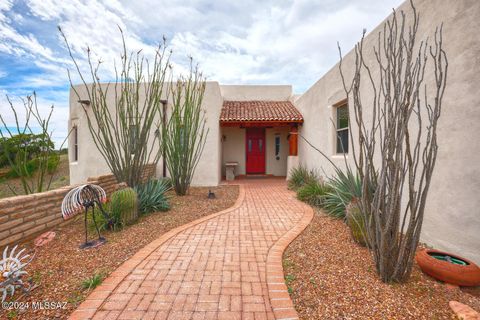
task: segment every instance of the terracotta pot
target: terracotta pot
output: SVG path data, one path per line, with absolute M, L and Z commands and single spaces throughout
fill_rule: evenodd
M 430 276 L 442 281 L 448 283 L 460 286 L 476 286 L 480 285 L 480 268 L 475 263 L 459 256 L 437 250 L 429 249 L 420 250 L 416 255 L 416 260 L 422 271 Z M 464 261 L 468 265 L 460 265 L 437 259 L 429 254 L 449 255 L 447 256 Z

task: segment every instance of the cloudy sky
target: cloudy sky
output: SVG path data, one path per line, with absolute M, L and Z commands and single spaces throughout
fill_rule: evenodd
M 111 80 L 113 61 L 118 56 L 121 40 L 117 25 L 124 30 L 129 49 L 151 52 L 165 35 L 173 54 L 173 62 L 178 72 L 187 66 L 189 55 L 197 61 L 209 80 L 216 80 L 223 84 L 293 84 L 295 93 L 303 93 L 339 60 L 336 44 L 338 40 L 345 52 L 351 49 L 361 34 L 363 27 L 370 31 L 381 22 L 403 0 L 268 0 L 264 1 L 246 0 L 239 1 L 191 0 L 184 1 L 164 0 L 0 0 L 0 111 L 9 121 L 13 119 L 4 100 L 7 94 L 21 107 L 20 98 L 36 90 L 41 109 L 44 113 L 52 103 L 55 107 L 52 125 L 57 143 L 66 134 L 69 83 L 66 70 L 73 68 L 57 28 L 58 24 L 62 27 L 80 64 L 85 64 L 85 49 L 89 46 L 97 57 L 104 61 L 103 80 Z

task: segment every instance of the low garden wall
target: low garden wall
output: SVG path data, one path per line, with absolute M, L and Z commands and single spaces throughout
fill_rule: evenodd
M 74 186 L 68 186 L 36 194 L 18 196 L 2 199 L 0 199 L 0 247 L 11 244 L 28 240 L 41 233 L 47 231 L 60 224 L 64 223 L 61 212 L 61 205 L 64 197 Z M 112 174 L 88 178 L 88 183 L 99 185 L 109 194 L 113 192 L 118 180 Z M 144 181 L 155 175 L 155 164 L 150 164 L 145 167 L 142 177 Z

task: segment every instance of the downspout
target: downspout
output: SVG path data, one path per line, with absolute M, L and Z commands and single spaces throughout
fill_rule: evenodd
M 162 103 L 162 122 L 163 130 L 166 126 L 166 120 L 167 104 L 167 100 L 163 100 L 159 101 Z M 162 156 L 162 177 L 165 178 L 166 178 L 166 162 L 164 154 Z

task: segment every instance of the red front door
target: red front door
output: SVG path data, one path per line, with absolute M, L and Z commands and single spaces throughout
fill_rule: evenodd
M 265 129 L 261 128 L 247 128 L 246 135 L 246 174 L 264 174 L 265 172 Z

